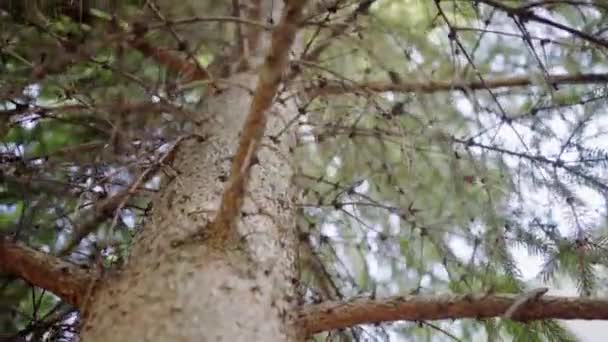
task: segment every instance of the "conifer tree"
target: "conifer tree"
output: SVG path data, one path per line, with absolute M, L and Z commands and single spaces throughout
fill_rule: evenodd
M 284 341 L 453 340 L 576 341 L 577 337 L 565 320 L 608 320 L 608 301 L 605 297 L 608 236 L 605 228 L 608 156 L 605 129 L 608 5 L 599 0 L 424 0 L 266 0 L 198 1 L 140 0 L 114 1 L 29 0 L 0 2 L 0 341 Z M 551 293 L 564 282 L 575 283 L 577 292 L 568 297 Z

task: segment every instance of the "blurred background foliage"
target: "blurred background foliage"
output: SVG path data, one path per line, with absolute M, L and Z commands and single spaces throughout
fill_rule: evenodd
M 301 236 L 302 290 L 307 302 L 361 295 L 380 296 L 409 293 L 518 293 L 541 282 L 557 288 L 561 279 L 574 280 L 581 296 L 603 294 L 608 256 L 605 224 L 607 147 L 605 136 L 606 82 L 550 83 L 549 75 L 606 72 L 608 8 L 602 1 L 429 1 L 424 0 L 333 1 L 317 1 L 302 30 L 308 56 L 320 51 L 316 59 L 294 58 L 292 69 L 302 73 L 278 96 L 279 101 L 298 94 L 299 111 L 285 129 L 298 131 L 296 184 L 302 189 L 298 227 Z M 118 267 L 127 256 L 129 243 L 150 210 L 150 200 L 168 169 L 162 168 L 124 205 L 104 210 L 103 202 L 132 185 L 192 123 L 192 115 L 205 103 L 205 87 L 188 87 L 179 73 L 167 69 L 132 44 L 142 40 L 207 67 L 222 62 L 234 46 L 235 23 L 207 18 L 234 15 L 233 3 L 225 1 L 83 1 L 2 0 L 0 8 L 0 232 L 29 245 L 62 256 L 85 267 Z M 491 319 L 450 322 L 415 322 L 369 326 L 318 336 L 318 340 L 461 340 L 570 341 L 576 338 L 555 320 L 524 324 Z M 7 275 L 0 280 L 0 335 L 34 341 L 75 340 L 79 315 L 52 295 Z M 374 92 L 365 84 L 427 84 L 431 81 L 485 81 L 525 75 L 533 79 L 531 86 L 427 91 L 422 85 L 409 92 Z M 338 95 L 312 97 L 305 91 L 337 84 L 352 90 Z M 533 19 L 534 14 L 574 29 L 574 33 Z M 84 227 L 92 227 L 75 246 L 69 244 Z

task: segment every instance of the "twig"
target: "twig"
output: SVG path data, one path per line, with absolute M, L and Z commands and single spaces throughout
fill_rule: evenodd
M 115 226 L 119 213 L 131 196 L 136 192 L 140 185 L 148 181 L 150 177 L 161 166 L 169 162 L 174 156 L 178 146 L 185 140 L 189 138 L 195 138 L 205 140 L 205 137 L 197 135 L 186 135 L 178 138 L 172 146 L 154 165 L 143 172 L 128 188 L 123 190 L 117 194 L 96 204 L 92 210 L 92 217 L 76 228 L 74 236 L 63 248 L 55 253 L 59 256 L 64 256 L 68 254 L 88 235 L 92 232 L 110 215 L 114 214 L 114 219 L 111 228 Z
M 141 173 L 139 177 L 127 188 L 126 192 L 122 194 L 122 199 L 118 205 L 115 210 L 115 214 L 110 229 L 111 230 L 116 226 L 120 212 L 124 207 L 129 199 L 136 193 L 141 185 L 149 180 L 151 175 L 158 170 L 160 166 L 165 165 L 169 160 L 173 158 L 177 149 L 181 142 L 188 138 L 193 136 L 187 135 L 189 136 L 180 136 L 164 155 L 157 161 Z
M 504 319 L 511 319 L 516 313 L 520 311 L 522 307 L 526 305 L 527 303 L 536 301 L 542 296 L 548 292 L 548 288 L 537 288 L 523 294 L 506 310 L 502 317 Z

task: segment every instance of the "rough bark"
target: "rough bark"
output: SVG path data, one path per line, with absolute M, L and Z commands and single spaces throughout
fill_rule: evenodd
M 260 162 L 252 168 L 249 193 L 237 224 L 245 243 L 237 243 L 225 249 L 196 242 L 172 247 L 172 242 L 185 240 L 209 223 L 218 205 L 229 174 L 231 157 L 235 154 L 239 131 L 252 96 L 244 89 L 232 88 L 212 100 L 207 111 L 216 113 L 216 119 L 194 133 L 209 137 L 204 140 L 189 140 L 184 142 L 176 159 L 174 168 L 180 173 L 168 186 L 156 203 L 151 219 L 134 245 L 128 266 L 116 279 L 109 278 L 101 285 L 89 307 L 85 309 L 85 325 L 82 333 L 84 341 L 198 341 L 219 339 L 232 341 L 271 340 L 290 340 L 291 331 L 284 329 L 285 315 L 291 310 L 294 298 L 293 286 L 295 251 L 291 227 L 295 227 L 290 186 L 291 170 L 288 154 L 289 136 L 283 136 L 278 144 L 267 141 L 260 149 L 258 156 Z M 270 120 L 267 136 L 277 132 L 287 114 L 285 110 L 277 110 Z M 244 75 L 238 80 L 250 87 L 254 85 L 255 76 Z
M 229 239 L 206 239 L 204 232 L 215 216 L 230 179 L 232 160 L 237 152 L 242 127 L 250 110 L 253 94 L 246 89 L 254 89 L 259 79 L 254 71 L 233 77 L 229 83 L 242 85 L 227 88 L 209 99 L 201 115 L 211 115 L 212 119 L 201 126 L 194 126 L 192 139 L 184 139 L 178 148 L 172 168 L 178 173 L 155 202 L 151 218 L 134 244 L 127 267 L 119 274 L 108 278 L 96 286 L 94 294 L 83 309 L 82 341 L 290 341 L 299 339 L 298 330 L 290 326 L 296 302 L 295 289 L 295 231 L 291 160 L 289 149 L 294 140 L 291 134 L 278 135 L 295 112 L 288 104 L 274 105 L 267 113 L 264 135 L 258 148 L 256 161 L 248 169 L 248 181 L 240 212 L 235 220 L 237 234 Z M 272 1 L 261 1 L 266 14 Z M 201 231 L 203 235 L 202 241 L 194 239 Z

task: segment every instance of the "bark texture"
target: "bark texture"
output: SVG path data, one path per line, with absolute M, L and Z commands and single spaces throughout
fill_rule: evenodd
M 187 239 L 212 220 L 224 189 L 238 141 L 238 135 L 252 97 L 248 91 L 236 87 L 227 90 L 210 102 L 206 110 L 216 118 L 194 132 L 208 138 L 187 140 L 179 147 L 174 167 L 178 174 L 156 202 L 151 219 L 134 245 L 128 266 L 120 275 L 106 279 L 85 309 L 85 322 L 82 334 L 84 341 L 255 341 L 292 340 L 292 332 L 284 325 L 295 301 L 293 287 L 295 254 L 293 230 L 294 224 L 290 181 L 291 168 L 288 150 L 290 139 L 286 134 L 276 143 L 264 139 L 258 154 L 259 162 L 251 170 L 249 191 L 237 224 L 243 241 L 234 240 L 234 246 L 209 246 L 197 241 L 173 246 L 176 241 Z M 289 111 L 276 109 L 269 119 L 268 135 L 276 134 L 284 124 Z M 236 81 L 252 87 L 256 78 L 252 75 L 243 75 Z
M 276 104 L 267 111 L 265 134 L 258 147 L 255 161 L 249 168 L 248 181 L 240 212 L 235 219 L 236 233 L 228 239 L 206 241 L 205 230 L 217 214 L 223 193 L 230 184 L 231 168 L 239 143 L 242 128 L 250 109 L 258 75 L 253 72 L 234 76 L 229 83 L 241 85 L 226 88 L 208 100 L 198 119 L 207 123 L 193 127 L 192 138 L 184 139 L 177 148 L 172 169 L 177 173 L 155 202 L 151 218 L 134 244 L 127 267 L 118 275 L 106 278 L 98 285 L 83 311 L 82 341 L 290 341 L 299 339 L 298 330 L 290 325 L 297 300 L 295 293 L 295 215 L 291 182 L 292 168 L 289 150 L 295 138 L 288 133 L 280 134 L 295 111 L 289 104 Z M 272 1 L 261 1 L 260 5 L 268 12 Z

